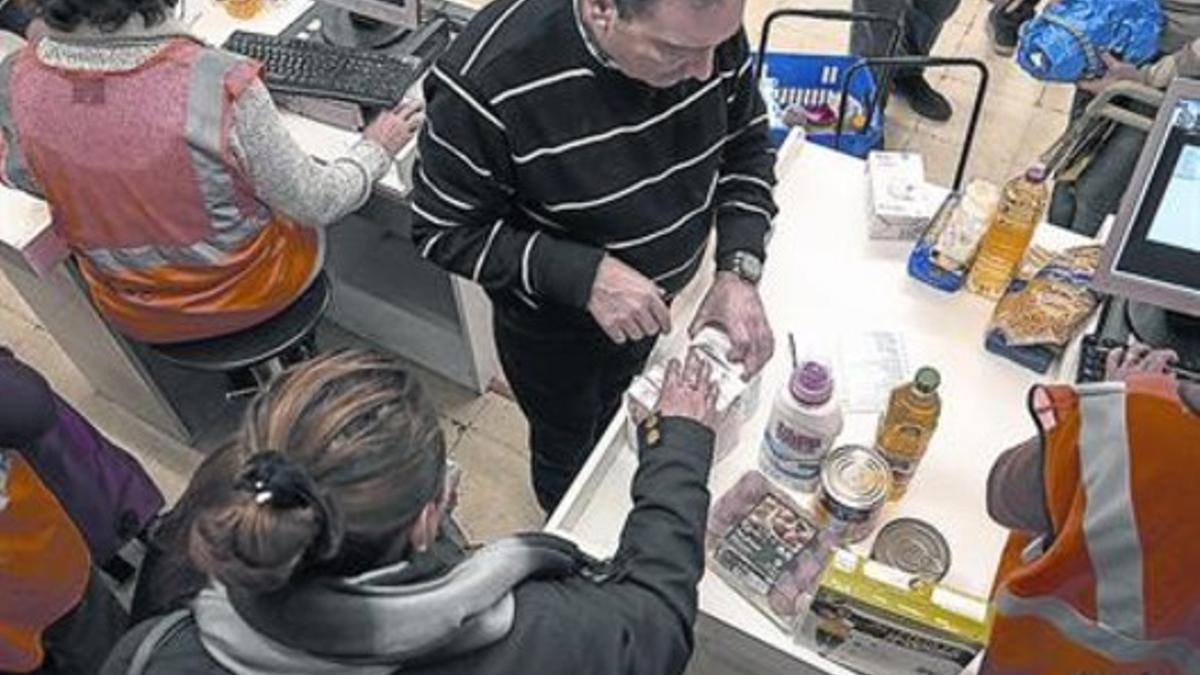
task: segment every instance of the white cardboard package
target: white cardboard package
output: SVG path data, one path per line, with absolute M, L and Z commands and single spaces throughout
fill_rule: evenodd
M 870 188 L 872 215 L 868 236 L 873 239 L 913 241 L 918 239 L 948 195 L 950 191 L 926 182 L 922 157 L 919 153 L 874 151 L 870 153 L 867 160 L 867 168 Z

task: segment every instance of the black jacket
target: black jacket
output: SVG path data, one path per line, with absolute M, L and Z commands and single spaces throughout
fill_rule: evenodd
M 704 569 L 703 540 L 709 501 L 707 485 L 713 446 L 713 433 L 692 421 L 665 418 L 660 425 L 660 442 L 652 447 L 643 440 L 640 465 L 632 485 L 634 508 L 627 519 L 609 580 L 597 583 L 578 576 L 563 580 L 527 582 L 516 590 L 516 619 L 511 633 L 503 642 L 451 661 L 401 671 L 407 675 L 607 675 L 665 675 L 683 672 L 691 653 L 697 606 L 696 588 Z M 146 675 L 224 675 L 229 672 L 210 659 L 200 643 L 193 623 L 187 628 L 164 641 L 151 660 Z M 101 675 L 124 675 L 135 651 L 156 620 L 140 624 L 118 645 Z

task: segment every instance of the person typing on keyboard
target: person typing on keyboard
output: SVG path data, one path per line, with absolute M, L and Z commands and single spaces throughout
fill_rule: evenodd
M 73 254 L 100 312 L 117 330 L 138 341 L 158 344 L 209 338 L 249 328 L 284 309 L 305 291 L 321 269 L 324 245 L 321 230 L 364 204 L 395 156 L 414 136 L 422 121 L 422 105 L 410 101 L 380 115 L 355 144 L 328 164 L 318 163 L 301 150 L 283 126 L 264 85 L 259 63 L 203 45 L 170 18 L 178 0 L 33 0 L 27 5 L 45 26 L 45 35 L 0 61 L 0 183 L 45 199 L 53 210 L 56 229 Z
M 1177 380 L 1170 370 L 1175 353 L 1135 344 L 1109 352 L 1106 382 L 1036 388 L 1029 399 L 1040 436 L 1002 454 L 989 478 L 988 509 L 995 521 L 1013 530 L 997 576 L 993 599 L 997 612 L 982 673 L 1184 672 L 1173 667 L 1173 656 L 1200 648 L 1200 630 L 1192 617 L 1200 601 L 1200 584 L 1193 573 L 1200 563 L 1200 521 L 1190 517 L 1200 465 L 1200 383 Z M 1121 649 L 1128 644 L 1140 645 L 1136 651 Z

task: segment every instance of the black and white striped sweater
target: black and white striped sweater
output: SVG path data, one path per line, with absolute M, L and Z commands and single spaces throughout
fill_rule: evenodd
M 426 78 L 427 123 L 421 137 L 415 175 L 413 238 L 421 254 L 450 271 L 479 282 L 496 297 L 515 298 L 536 308 L 585 308 L 599 261 L 605 252 L 623 260 L 673 294 L 693 278 L 714 223 L 717 229 L 717 256 L 744 249 L 761 257 L 776 209 L 772 195 L 774 152 L 768 140 L 765 107 L 752 80 L 751 56 L 744 32 L 717 49 L 712 77 L 702 82 L 691 80 L 667 89 L 654 89 L 606 65 L 587 38 L 572 0 L 498 0 L 479 13 Z

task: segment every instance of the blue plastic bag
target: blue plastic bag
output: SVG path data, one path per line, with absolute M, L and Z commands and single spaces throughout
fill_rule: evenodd
M 1062 0 L 1051 5 L 1022 27 L 1017 54 L 1018 64 L 1032 76 L 1043 81 L 1074 82 L 1103 76 L 1107 70 L 1101 56 L 1107 52 L 1128 63 L 1141 65 L 1157 56 L 1159 40 L 1165 20 L 1158 0 Z

